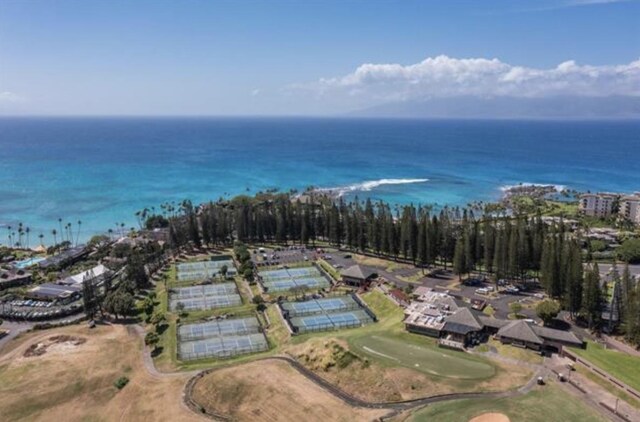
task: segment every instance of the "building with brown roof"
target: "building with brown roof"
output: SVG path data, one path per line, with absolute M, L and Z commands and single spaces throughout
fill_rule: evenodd
M 377 277 L 377 273 L 373 270 L 365 266 L 358 265 L 356 264 L 342 271 L 341 274 L 343 282 L 348 285 L 360 287 L 368 284 L 375 278 Z
M 472 309 L 470 304 L 458 300 L 445 293 L 430 291 L 420 296 L 420 300 L 412 302 L 404 311 L 405 317 L 404 323 L 407 331 L 430 336 L 438 339 L 439 345 L 458 349 L 462 349 L 485 340 L 490 335 L 494 334 L 502 343 L 538 350 L 546 350 L 558 352 L 565 346 L 582 347 L 584 342 L 571 332 L 538 326 L 525 320 L 517 320 L 513 321 L 493 318 Z
M 526 320 L 517 320 L 509 323 L 498 330 L 496 336 L 503 344 L 510 344 L 535 350 L 549 350 L 557 352 L 561 351 L 564 346 L 580 347 L 584 347 L 584 342 L 571 332 L 538 326 Z

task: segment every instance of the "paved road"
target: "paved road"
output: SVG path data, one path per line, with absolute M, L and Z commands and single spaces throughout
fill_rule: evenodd
M 10 330 L 9 334 L 0 339 L 0 351 L 12 340 L 20 334 L 28 331 L 32 329 L 34 323 L 28 322 L 20 322 L 10 321 L 4 320 L 0 328 L 1 329 Z

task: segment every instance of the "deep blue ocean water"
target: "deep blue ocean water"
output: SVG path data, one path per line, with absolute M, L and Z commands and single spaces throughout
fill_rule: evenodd
M 196 202 L 272 188 L 342 187 L 348 196 L 380 198 L 395 203 L 463 205 L 474 200 L 499 199 L 502 186 L 523 183 L 555 184 L 581 190 L 640 191 L 640 122 L 429 121 L 425 120 L 267 119 L 214 119 L 90 118 L 78 119 L 2 118 L 0 122 L 0 243 L 7 243 L 6 225 L 16 225 L 19 220 L 32 229 L 32 245 L 38 233 L 44 232 L 46 244 L 51 240 L 50 230 L 58 227 L 58 217 L 74 224 L 82 220 L 82 239 L 114 227 L 116 222 L 126 222 L 127 227 L 135 226 L 135 211 L 171 200 L 179 201 L 188 198 Z

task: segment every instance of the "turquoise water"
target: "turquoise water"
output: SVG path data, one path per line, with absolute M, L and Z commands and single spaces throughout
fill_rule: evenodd
M 178 201 L 189 198 L 196 202 L 273 188 L 287 189 L 311 186 L 341 189 L 346 197 L 370 197 L 397 203 L 428 203 L 463 205 L 474 200 L 499 199 L 503 186 L 521 183 L 555 184 L 582 190 L 640 191 L 640 122 L 564 122 L 290 119 L 2 119 L 0 123 L 0 242 L 8 242 L 4 227 L 22 222 L 31 228 L 31 245 L 35 244 L 39 233 L 45 233 L 45 243 L 51 243 L 51 228 L 59 230 L 58 217 L 76 226 L 81 219 L 81 240 L 123 222 L 129 227 L 136 225 L 135 211 L 171 200 Z
M 33 266 L 46 259 L 43 257 L 32 257 L 34 258 L 30 258 L 23 260 L 14 262 L 14 266 L 20 269 L 24 269 Z

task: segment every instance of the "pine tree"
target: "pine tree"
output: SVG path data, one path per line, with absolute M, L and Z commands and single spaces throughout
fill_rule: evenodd
M 582 310 L 589 323 L 589 328 L 598 330 L 601 319 L 602 313 L 602 295 L 600 285 L 600 279 L 599 270 L 597 264 L 593 264 L 591 269 L 587 272 L 585 281 L 584 294 L 582 305 Z
M 465 259 L 465 241 L 462 235 L 456 239 L 454 251 L 453 264 L 453 269 L 454 273 L 458 275 L 460 282 L 463 274 L 467 272 L 467 269 Z

